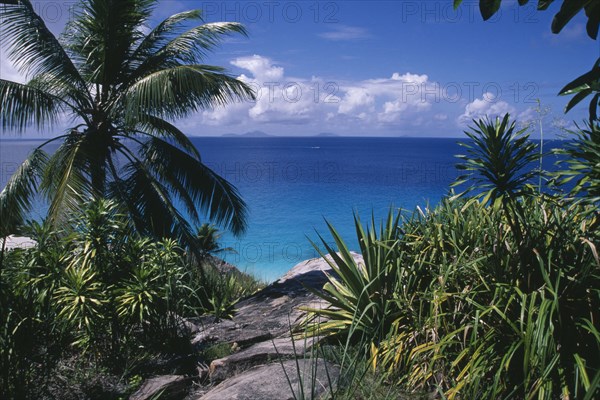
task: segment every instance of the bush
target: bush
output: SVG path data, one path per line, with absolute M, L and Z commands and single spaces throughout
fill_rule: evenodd
M 336 274 L 325 287 L 322 297 L 332 303 L 328 310 L 311 310 L 315 318 L 326 317 L 330 319 L 312 327 L 312 332 L 340 336 L 343 343 L 352 343 L 346 338 L 355 336 L 369 355 L 369 364 L 408 391 L 422 391 L 434 386 L 448 398 L 552 398 L 567 394 L 577 398 L 594 395 L 600 386 L 600 338 L 598 326 L 600 303 L 600 262 L 595 244 L 600 240 L 599 232 L 587 230 L 596 217 L 593 209 L 535 198 L 522 202 L 528 211 L 527 226 L 536 227 L 535 247 L 530 249 L 538 261 L 535 267 L 543 283 L 525 293 L 514 269 L 533 267 L 521 265 L 505 214 L 498 208 L 486 206 L 475 200 L 445 200 L 431 212 L 414 214 L 399 225 L 390 222 L 402 218 L 389 219 L 376 237 L 369 228 L 366 235 L 356 223 L 365 264 L 351 262 L 346 247 L 332 229 L 340 256 L 330 249 Z
M 61 230 L 53 230 L 47 224 L 31 223 L 26 233 L 38 243 L 33 249 L 8 251 L 2 262 L 0 297 L 2 312 L 0 316 L 0 398 L 37 398 L 54 395 L 62 387 L 77 386 L 74 392 L 117 390 L 121 374 L 135 373 L 130 364 L 149 352 L 160 358 L 159 352 L 191 352 L 180 323 L 183 316 L 213 313 L 219 318 L 231 315 L 235 301 L 257 287 L 256 281 L 246 275 L 202 272 L 197 265 L 188 263 L 183 250 L 172 240 L 157 241 L 141 237 L 132 230 L 129 222 L 111 201 L 99 200 L 92 202 Z M 56 379 L 61 373 L 69 383 L 57 386 Z M 70 392 L 57 396 L 68 398 Z M 82 371 L 70 374 L 73 369 Z M 91 385 L 87 390 L 86 381 Z
M 569 163 L 571 170 L 585 173 L 575 188 L 577 196 L 590 196 L 588 201 L 577 201 L 535 192 L 527 183 L 533 176 L 528 164 L 536 160 L 534 149 L 523 132 L 513 133 L 514 126 L 506 115 L 502 122 L 480 121 L 470 133 L 469 155 L 462 157 L 462 168 L 476 175 L 462 177 L 459 182 L 472 184 L 464 193 L 475 192 L 475 198 L 463 199 L 461 195 L 447 198 L 431 211 L 418 210 L 410 216 L 391 212 L 377 234 L 374 221 L 366 230 L 355 217 L 356 230 L 364 262 L 357 264 L 334 228 L 329 227 L 338 249 L 328 247 L 334 271 L 320 296 L 332 304 L 325 310 L 313 309 L 308 324 L 308 333 L 337 337 L 345 347 L 345 354 L 353 344 L 366 356 L 373 374 L 382 376 L 379 382 L 392 382 L 409 392 L 436 391 L 445 398 L 578 398 L 591 399 L 600 396 L 600 263 L 597 246 L 600 242 L 599 217 L 594 189 L 597 185 L 591 153 L 585 149 L 593 147 L 586 132 L 567 149 L 580 160 Z M 587 169 L 578 168 L 584 162 Z

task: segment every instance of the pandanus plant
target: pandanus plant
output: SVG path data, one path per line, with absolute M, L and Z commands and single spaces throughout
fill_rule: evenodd
M 508 224 L 515 238 L 517 249 L 521 264 L 520 271 L 525 271 L 528 265 L 535 260 L 534 254 L 528 250 L 527 241 L 527 228 L 524 224 L 524 211 L 521 201 L 523 197 L 537 193 L 531 183 L 540 172 L 533 168 L 534 163 L 540 156 L 535 143 L 529 140 L 527 129 L 517 130 L 515 121 L 510 122 L 510 117 L 507 113 L 503 118 L 497 117 L 494 121 L 484 118 L 476 121 L 465 133 L 470 140 L 458 143 L 466 149 L 466 154 L 456 156 L 462 161 L 456 167 L 466 173 L 458 177 L 452 186 L 468 185 L 464 191 L 455 196 L 459 197 L 471 194 L 484 203 L 488 203 L 503 210 Z

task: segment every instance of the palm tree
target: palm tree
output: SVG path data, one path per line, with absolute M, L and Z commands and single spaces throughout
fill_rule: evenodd
M 0 0 L 1 39 L 9 58 L 29 80 L 24 84 L 0 79 L 0 125 L 5 129 L 21 131 L 30 125 L 52 127 L 69 116 L 72 128 L 34 149 L 12 177 L 0 195 L 1 236 L 11 233 L 31 208 L 33 195 L 39 191 L 49 200 L 48 220 L 58 223 L 91 198 L 110 198 L 129 216 L 139 231 L 159 237 L 177 237 L 187 244 L 195 243 L 192 224 L 198 224 L 203 215 L 240 235 L 246 227 L 246 206 L 236 188 L 203 164 L 196 148 L 172 122 L 200 110 L 254 97 L 249 87 L 226 73 L 223 68 L 201 64 L 205 56 L 230 34 L 246 34 L 244 27 L 237 23 L 203 23 L 200 10 L 187 11 L 170 16 L 150 30 L 147 23 L 158 0 L 82 0 L 61 36 L 55 37 L 34 10 L 30 0 Z M 51 142 L 60 142 L 59 148 L 51 155 L 43 150 Z
M 220 240 L 222 235 L 216 227 L 207 223 L 203 223 L 197 230 L 197 234 L 196 234 L 199 244 L 199 249 L 204 256 L 207 257 L 210 255 L 215 255 L 227 252 L 236 252 L 233 248 L 229 247 L 223 248 L 220 244 Z

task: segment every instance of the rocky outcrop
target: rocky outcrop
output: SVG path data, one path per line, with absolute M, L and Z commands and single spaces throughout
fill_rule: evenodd
M 237 303 L 234 317 L 230 320 L 215 321 L 213 316 L 205 316 L 186 320 L 183 325 L 190 334 L 192 344 L 199 354 L 205 354 L 207 349 L 220 347 L 228 354 L 212 360 L 197 359 L 197 374 L 193 378 L 195 382 L 184 399 L 218 400 L 227 399 L 251 400 L 294 399 L 293 389 L 296 393 L 296 398 L 307 397 L 316 398 L 330 393 L 335 387 L 339 371 L 337 366 L 316 356 L 311 350 L 319 338 L 292 337 L 292 333 L 305 316 L 302 307 L 316 308 L 328 305 L 311 291 L 320 290 L 327 281 L 326 273 L 333 273 L 326 261 L 320 258 L 299 263 L 280 279 L 257 293 Z M 362 256 L 353 254 L 357 262 L 362 262 Z M 154 388 L 157 383 L 149 384 L 143 385 Z M 144 397 L 131 397 L 137 399 Z
M 316 356 L 311 350 L 320 338 L 305 339 L 301 336 L 292 337 L 292 333 L 305 316 L 301 308 L 306 307 L 315 308 L 328 306 L 311 290 L 320 290 L 327 281 L 326 273 L 333 273 L 326 261 L 320 258 L 299 263 L 282 278 L 253 295 L 237 303 L 234 317 L 230 320 L 215 321 L 214 317 L 206 316 L 187 320 L 183 323 L 191 338 L 191 343 L 199 354 L 206 354 L 207 349 L 216 348 L 225 349 L 226 354 L 214 359 L 198 359 L 194 384 L 190 386 L 185 399 L 217 400 L 228 399 L 250 400 L 293 399 L 296 391 L 296 398 L 307 397 L 316 398 L 330 393 L 335 387 L 339 371 L 337 366 Z M 144 383 L 145 393 L 151 388 L 158 387 L 157 382 L 175 380 L 172 376 Z M 361 255 L 354 254 L 356 261 L 362 262 Z M 137 393 L 131 398 L 142 399 Z
M 308 359 L 290 360 L 282 362 L 276 362 L 256 367 L 223 382 L 199 399 L 204 400 L 289 400 L 304 398 L 318 398 L 329 393 L 333 390 L 332 386 L 339 373 L 339 368 L 321 359 L 312 360 Z
M 159 397 L 162 399 L 181 399 L 186 395 L 192 378 L 179 375 L 165 375 L 146 380 L 138 390 L 134 394 L 130 396 L 129 400 L 148 400 Z

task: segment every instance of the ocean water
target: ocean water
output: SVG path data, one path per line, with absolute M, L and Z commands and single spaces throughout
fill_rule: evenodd
M 206 164 L 238 188 L 249 207 L 249 227 L 244 237 L 236 238 L 224 231 L 221 244 L 234 250 L 220 255 L 241 269 L 269 281 L 278 278 L 300 261 L 319 256 L 311 241 L 322 247 L 318 234 L 331 244 L 331 238 L 325 221 L 329 221 L 346 241 L 351 249 L 357 249 L 353 217 L 356 212 L 365 223 L 374 215 L 376 221 L 381 221 L 391 207 L 412 211 L 416 207 L 433 207 L 448 192 L 450 184 L 457 176 L 455 155 L 463 152 L 455 139 L 425 138 L 358 138 L 336 137 L 286 138 L 280 137 L 256 138 L 240 138 L 236 137 L 208 138 L 192 138 Z M 40 141 L 0 140 L 1 188 L 28 153 Z M 32 217 L 39 218 L 44 214 L 44 204 L 37 203 Z
M 320 245 L 319 234 L 329 243 L 331 239 L 325 220 L 329 221 L 347 241 L 351 248 L 358 249 L 352 213 L 357 213 L 364 220 L 369 220 L 372 212 L 378 221 L 385 216 L 390 207 L 400 207 L 412 210 L 417 205 L 436 204 L 447 191 L 449 184 L 456 176 L 454 154 L 460 151 L 454 139 L 363 138 L 193 138 L 206 164 L 237 186 L 250 208 L 250 222 L 247 234 L 240 240 L 225 234 L 223 243 L 236 251 L 226 255 L 225 259 L 267 280 L 280 276 L 300 261 L 319 256 L 310 240 Z

